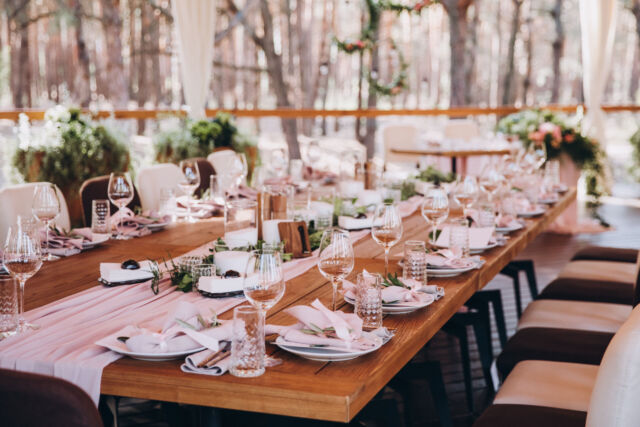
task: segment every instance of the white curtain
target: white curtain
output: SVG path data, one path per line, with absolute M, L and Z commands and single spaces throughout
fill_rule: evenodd
M 209 84 L 211 76 L 216 12 L 216 0 L 177 0 L 171 2 L 176 32 L 178 37 L 178 47 L 183 89 L 186 102 L 190 109 L 190 116 L 197 118 L 205 118 L 205 105 L 209 91 Z
M 580 0 L 579 6 L 580 10 L 583 74 L 583 85 L 587 110 L 583 125 L 583 131 L 589 136 L 594 138 L 604 146 L 605 142 L 605 114 L 601 107 L 603 95 L 607 84 L 611 64 L 617 12 L 617 0 Z

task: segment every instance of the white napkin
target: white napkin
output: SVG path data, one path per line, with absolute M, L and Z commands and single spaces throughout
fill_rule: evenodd
M 220 360 L 213 365 L 208 367 L 206 366 L 198 367 L 199 364 L 208 359 L 216 352 L 207 349 L 200 352 L 192 354 L 186 357 L 185 362 L 181 366 L 181 370 L 186 373 L 201 374 L 215 376 L 220 376 L 227 372 L 231 362 L 230 351 L 226 357 Z
M 381 204 L 383 200 L 381 195 L 378 191 L 374 190 L 361 190 L 358 194 L 357 199 L 354 206 L 365 206 L 376 205 Z
M 136 270 L 121 269 L 121 263 L 100 263 L 100 274 L 102 279 L 110 283 L 114 283 L 137 280 L 145 280 L 153 278 L 152 267 L 151 261 L 144 261 L 139 262 L 140 268 Z
M 215 294 L 218 293 L 226 293 L 242 291 L 243 289 L 244 277 L 225 278 L 218 276 L 204 276 L 199 278 L 198 285 L 198 289 L 204 292 Z
M 359 219 L 354 217 L 348 216 L 338 216 L 338 225 L 342 228 L 348 230 L 356 230 L 360 229 L 371 228 L 373 224 L 373 217 L 369 216 L 367 218 L 363 218 Z
M 487 247 L 494 233 L 495 229 L 494 227 L 479 227 L 477 228 L 469 228 L 469 245 L 470 249 L 482 249 Z M 436 241 L 436 246 L 449 248 L 450 226 L 445 226 L 442 230 Z

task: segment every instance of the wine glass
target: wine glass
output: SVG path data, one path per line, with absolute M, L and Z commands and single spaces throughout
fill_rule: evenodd
M 41 183 L 36 185 L 32 205 L 32 214 L 39 220 L 45 224 L 46 248 L 48 254 L 44 257 L 44 261 L 53 261 L 60 258 L 49 252 L 49 231 L 54 221 L 60 213 L 60 203 L 55 186 L 49 183 Z
M 246 157 L 244 153 L 238 153 L 234 162 L 235 165 L 233 174 L 235 178 L 235 184 L 236 188 L 240 187 L 244 182 L 245 184 L 248 173 L 248 168 L 247 161 Z
M 339 281 L 345 278 L 354 269 L 354 254 L 353 247 L 350 240 L 349 232 L 336 227 L 332 227 L 324 230 L 321 239 L 319 254 L 318 269 L 324 277 L 331 280 L 333 291 L 332 303 L 333 311 L 337 309 L 337 294 Z
M 498 191 L 501 186 L 504 182 L 504 177 L 500 174 L 496 168 L 490 167 L 485 170 L 485 171 L 480 178 L 480 186 L 487 192 L 489 196 L 489 200 L 492 200 L 495 195 Z
M 463 207 L 463 211 L 470 208 L 473 204 L 477 198 L 479 189 L 476 178 L 472 176 L 466 176 L 463 181 L 457 184 L 454 188 L 454 197 L 457 202 Z
M 281 258 L 279 249 L 274 245 L 264 244 L 261 250 L 252 251 L 251 255 L 248 260 L 243 283 L 243 288 L 244 294 L 248 301 L 261 312 L 262 321 L 264 326 L 267 311 L 275 305 L 282 297 L 285 291 L 285 284 Z M 265 366 L 274 366 L 280 364 L 280 360 L 265 356 Z
M 115 239 L 120 240 L 127 240 L 129 237 L 122 234 L 122 224 L 124 216 L 122 210 L 126 206 L 134 199 L 134 188 L 130 177 L 128 173 L 114 172 L 110 174 L 108 186 L 108 196 L 110 201 L 119 208 L 120 223 L 118 229 Z
M 24 310 L 24 290 L 26 281 L 38 272 L 41 267 L 43 262 L 41 254 L 40 242 L 35 233 L 28 231 L 19 225 L 13 229 L 9 229 L 9 232 L 3 254 L 3 263 L 6 270 L 19 281 L 19 322 L 18 331 L 21 332 L 30 329 L 37 329 L 38 326 L 26 322 L 23 316 Z
M 178 184 L 181 189 L 187 196 L 187 221 L 191 223 L 196 221 L 192 214 L 191 207 L 193 195 L 200 184 L 200 175 L 197 161 L 191 160 L 184 160 L 180 162 L 180 168 L 182 173 L 182 177 Z
M 271 162 L 271 167 L 275 173 L 276 177 L 283 177 L 288 170 L 289 157 L 288 154 L 287 149 L 283 148 L 278 148 L 271 150 L 270 154 Z
M 388 258 L 390 250 L 395 244 L 399 242 L 402 236 L 403 228 L 402 221 L 396 205 L 391 202 L 381 204 L 377 207 L 373 218 L 372 237 L 378 244 L 383 246 L 385 254 L 385 260 L 384 277 L 388 277 Z
M 442 189 L 437 188 L 429 191 L 423 201 L 421 208 L 421 212 L 428 225 L 432 226 L 431 239 L 432 246 L 435 246 L 436 236 L 436 232 L 439 225 L 445 221 L 449 214 L 449 203 L 447 195 Z

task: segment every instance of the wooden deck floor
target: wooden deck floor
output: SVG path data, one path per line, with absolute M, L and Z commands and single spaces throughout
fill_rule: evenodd
M 601 215 L 615 228 L 610 231 L 598 234 L 583 234 L 574 236 L 545 233 L 541 235 L 521 254 L 520 259 L 530 259 L 534 260 L 539 289 L 547 285 L 579 248 L 591 244 L 619 247 L 640 248 L 640 208 L 621 205 L 603 205 L 600 210 Z M 456 426 L 471 426 L 475 418 L 490 402 L 491 397 L 487 392 L 481 370 L 473 334 L 470 329 L 474 394 L 477 414 L 472 414 L 468 412 L 457 340 L 441 332 L 436 335 L 428 348 L 416 357 L 440 361 L 444 375 L 447 394 Z M 123 399 L 120 406 L 120 426 L 167 426 L 159 405 L 155 403 Z M 413 384 L 416 400 L 411 403 L 420 415 L 415 426 L 435 426 L 439 425 L 429 390 L 426 383 L 418 381 Z M 487 289 L 500 289 L 502 298 L 509 335 L 513 334 L 517 321 L 512 282 L 505 276 L 498 276 L 488 285 Z M 319 423 L 276 417 L 254 416 L 226 413 L 223 416 L 224 424 L 234 425 L 238 423 L 257 425 L 315 425 Z M 523 307 L 531 301 L 524 277 L 521 276 Z M 493 329 L 493 343 L 495 356 L 500 352 L 500 344 L 494 327 Z M 399 410 L 403 412 L 403 403 L 391 390 L 387 390 L 384 397 L 397 398 Z M 355 420 L 354 424 L 375 425 L 374 420 Z M 399 419 L 397 425 L 402 425 Z

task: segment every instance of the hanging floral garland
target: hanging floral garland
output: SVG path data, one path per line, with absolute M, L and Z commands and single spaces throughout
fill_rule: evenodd
M 419 13 L 425 8 L 437 2 L 437 0 L 425 0 L 419 1 L 413 5 L 408 5 L 388 0 L 365 0 L 368 12 L 368 21 L 362 30 L 359 38 L 340 40 L 334 37 L 334 41 L 339 50 L 347 54 L 362 53 L 366 51 L 370 51 L 377 45 L 376 36 L 377 31 L 380 21 L 380 17 L 383 11 L 392 11 L 398 13 L 406 12 L 411 13 Z M 383 96 L 393 96 L 398 94 L 408 86 L 407 77 L 407 73 L 408 65 L 405 61 L 401 52 L 392 40 L 392 47 L 398 54 L 400 68 L 388 84 L 381 84 L 373 71 L 369 71 L 367 79 L 371 90 Z

